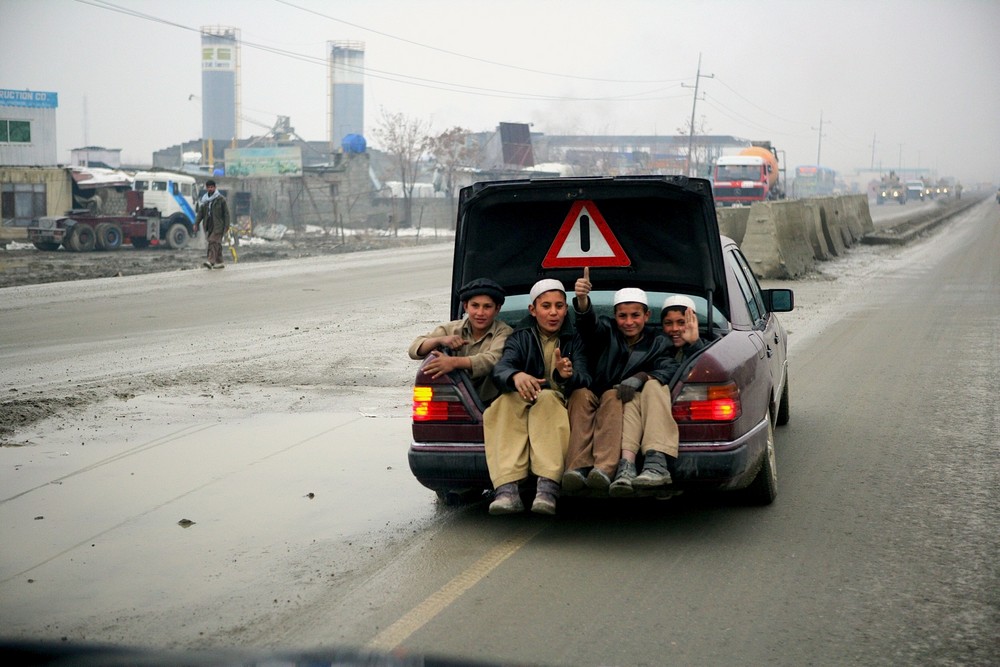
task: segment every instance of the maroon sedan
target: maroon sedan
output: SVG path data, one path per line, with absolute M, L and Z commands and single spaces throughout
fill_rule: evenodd
M 769 504 L 777 493 L 774 428 L 789 421 L 789 402 L 786 333 L 774 314 L 794 308 L 791 289 L 762 290 L 745 257 L 733 241 L 720 235 L 710 184 L 706 180 L 672 176 L 635 176 L 607 178 L 558 178 L 479 183 L 461 190 L 452 280 L 451 319 L 462 316 L 457 287 L 476 277 L 489 277 L 503 285 L 508 295 L 499 317 L 516 326 L 527 314 L 528 290 L 541 277 L 560 280 L 570 292 L 585 265 L 598 289 L 589 295 L 598 313 L 611 313 L 611 295 L 621 287 L 639 287 L 647 292 L 654 322 L 660 322 L 659 304 L 670 294 L 687 295 L 696 302 L 701 337 L 709 343 L 683 366 L 672 381 L 673 413 L 680 430 L 680 452 L 672 470 L 671 493 L 687 489 L 739 491 L 750 504 Z M 408 463 L 417 480 L 448 501 L 492 489 L 483 444 L 483 405 L 466 375 L 457 372 L 434 380 L 418 370 L 413 392 L 413 421 Z

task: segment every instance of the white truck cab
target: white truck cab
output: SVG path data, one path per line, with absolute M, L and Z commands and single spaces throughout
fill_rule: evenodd
M 142 171 L 135 174 L 132 189 L 143 193 L 143 207 L 158 209 L 162 218 L 170 223 L 183 222 L 189 227 L 193 226 L 195 219 L 195 205 L 196 183 L 194 178 L 187 175 L 157 171 Z

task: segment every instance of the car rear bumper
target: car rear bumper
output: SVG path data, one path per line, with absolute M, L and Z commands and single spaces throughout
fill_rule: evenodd
M 420 483 L 432 490 L 442 492 L 476 489 L 492 489 L 492 483 L 490 478 L 483 446 L 463 443 L 412 443 L 408 455 L 409 464 L 411 471 Z
M 721 443 L 715 442 L 683 442 L 680 447 L 679 456 L 671 470 L 675 488 L 682 489 L 725 490 L 742 488 L 750 484 L 761 466 L 767 443 L 767 423 L 764 419 L 751 431 L 734 441 Z M 438 492 L 492 489 L 483 446 L 479 444 L 457 443 L 420 443 L 412 442 L 408 454 L 408 460 L 411 471 L 419 482 L 428 488 Z

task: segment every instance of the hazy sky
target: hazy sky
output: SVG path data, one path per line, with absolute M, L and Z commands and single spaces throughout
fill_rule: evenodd
M 238 27 L 242 38 L 242 134 L 261 134 L 280 115 L 289 116 L 298 134 L 309 140 L 327 140 L 327 74 L 324 62 L 328 39 L 365 42 L 365 123 L 369 144 L 381 109 L 425 120 L 437 132 L 458 125 L 475 131 L 492 130 L 501 121 L 534 123 L 533 130 L 550 134 L 674 134 L 690 120 L 699 53 L 703 62 L 700 83 L 696 125 L 709 133 L 770 140 L 785 153 L 787 165 L 822 163 L 844 172 L 874 166 L 929 167 L 968 183 L 1000 179 L 1000 2 L 993 0 L 668 1 L 664 0 L 112 0 L 0 0 L 0 87 L 58 92 L 58 159 L 68 162 L 70 149 L 90 144 L 122 149 L 125 162 L 149 163 L 152 151 L 201 136 L 200 92 L 200 26 Z

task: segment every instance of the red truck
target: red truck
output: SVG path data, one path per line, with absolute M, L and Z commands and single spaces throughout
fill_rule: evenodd
M 716 162 L 713 173 L 713 190 L 717 206 L 736 206 L 749 205 L 757 201 L 766 201 L 784 198 L 783 180 L 780 175 L 777 151 L 770 146 L 770 142 L 754 142 L 754 146 L 742 150 L 738 155 L 720 157 Z
M 41 250 L 54 252 L 61 246 L 71 251 L 86 252 L 96 250 L 115 251 L 128 242 L 135 248 L 145 248 L 159 243 L 162 238 L 170 249 L 179 249 L 186 246 L 191 236 L 185 223 L 166 221 L 169 226 L 161 236 L 162 221 L 158 210 L 141 207 L 141 192 L 127 193 L 128 209 L 134 212 L 129 216 L 95 215 L 86 210 L 70 210 L 63 216 L 47 216 L 36 219 L 33 225 L 27 228 L 28 240 Z

